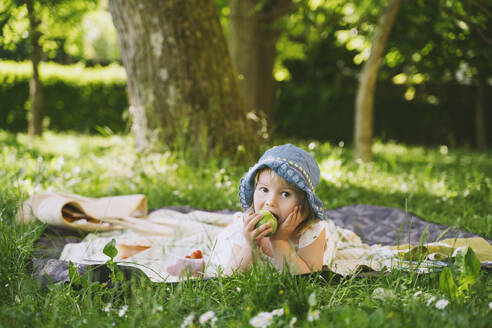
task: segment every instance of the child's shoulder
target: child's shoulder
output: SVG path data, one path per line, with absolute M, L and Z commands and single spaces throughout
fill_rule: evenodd
M 301 234 L 299 240 L 299 248 L 303 248 L 313 243 L 324 231 L 326 236 L 331 229 L 332 228 L 329 221 L 323 220 L 318 219 L 309 225 Z

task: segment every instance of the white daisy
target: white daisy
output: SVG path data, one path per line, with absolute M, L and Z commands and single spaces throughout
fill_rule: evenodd
M 199 319 L 200 324 L 204 324 L 208 321 L 214 318 L 215 318 L 215 313 L 213 311 L 209 311 L 202 314 Z
M 261 328 L 267 327 L 271 324 L 273 320 L 273 316 L 272 313 L 268 312 L 261 312 L 251 319 L 249 323 L 254 327 Z
M 436 299 L 437 298 L 433 296 L 429 298 L 427 302 L 427 306 L 430 306 L 432 302 L 434 302 Z
M 125 305 L 119 310 L 118 316 L 119 314 L 119 317 L 123 317 L 126 313 L 128 309 L 128 307 L 129 306 Z
M 156 307 L 155 307 L 152 312 L 154 313 L 157 312 L 161 312 L 163 311 L 163 307 L 164 306 L 160 305 Z
M 441 309 L 441 310 L 445 308 L 449 303 L 449 301 L 445 299 L 440 299 L 442 300 L 437 301 L 435 305 L 435 306 L 437 309 Z
M 282 308 L 278 308 L 280 309 L 276 309 L 271 312 L 273 316 L 283 316 L 284 314 L 284 309 Z
M 311 310 L 313 311 L 309 311 L 308 316 L 308 318 L 307 318 L 309 322 L 311 322 L 315 321 L 319 319 L 319 314 L 320 314 L 319 310 Z
M 191 314 L 187 316 L 181 326 L 181 328 L 191 327 L 193 324 L 194 319 L 196 314 L 192 313 Z
M 108 303 L 103 310 L 105 312 L 109 313 L 112 305 L 112 303 Z

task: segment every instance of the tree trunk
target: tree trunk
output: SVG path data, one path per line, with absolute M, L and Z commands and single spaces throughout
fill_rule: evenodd
M 173 150 L 183 151 L 197 159 L 201 159 L 218 154 L 234 159 L 243 158 L 246 153 L 237 149 L 245 149 L 256 157 L 258 148 L 256 127 L 251 119 L 247 118 L 246 111 L 235 78 L 226 43 L 213 0 L 109 0 L 109 6 L 118 35 L 122 59 L 127 75 L 130 111 L 133 118 L 132 129 L 136 138 L 136 146 L 139 151 L 150 148 L 157 138 Z
M 486 123 L 485 125 L 486 120 L 485 109 L 486 105 L 486 101 L 484 91 L 484 86 L 486 86 L 486 82 L 479 78 L 477 85 L 477 96 L 475 106 L 475 130 L 477 150 L 484 151 L 487 149 L 487 138 Z
M 281 32 L 276 24 L 281 17 L 287 13 L 293 6 L 291 0 L 229 0 L 230 14 L 228 24 L 228 40 L 232 61 L 238 76 L 239 86 L 243 95 L 247 111 L 257 113 L 266 118 L 267 126 L 273 121 L 274 90 L 275 82 L 273 76 L 273 68 L 276 55 L 276 42 Z
M 387 42 L 390 33 L 401 4 L 403 0 L 390 0 L 388 5 L 383 12 L 380 18 L 379 23 L 372 41 L 371 51 L 368 60 L 364 63 L 362 71 L 360 76 L 356 99 L 354 130 L 355 154 L 355 159 L 361 159 L 365 161 L 372 161 L 372 155 L 373 119 L 374 98 L 378 73 L 381 61 Z
M 34 5 L 34 1 L 26 1 L 26 2 L 30 24 L 30 40 L 31 46 L 30 53 L 30 57 L 32 64 L 32 76 L 30 80 L 30 88 L 29 92 L 30 108 L 28 132 L 31 135 L 42 135 L 43 104 L 42 86 L 39 75 L 39 64 L 41 60 L 42 53 L 42 49 L 39 43 L 41 34 L 38 29 L 40 22 L 36 15 Z

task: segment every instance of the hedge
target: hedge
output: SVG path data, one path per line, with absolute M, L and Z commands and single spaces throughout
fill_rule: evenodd
M 375 99 L 374 135 L 383 140 L 392 140 L 412 144 L 463 146 L 476 144 L 474 122 L 476 95 L 475 87 L 453 84 L 429 84 L 418 86 L 415 99 L 408 101 L 404 99 L 405 86 L 379 82 Z M 116 133 L 129 132 L 125 70 L 117 65 L 100 68 L 86 68 L 81 65 L 64 66 L 50 63 L 42 63 L 40 73 L 43 84 L 45 117 L 49 119 L 49 129 L 60 131 L 69 130 L 86 133 L 93 133 L 106 126 Z M 307 79 L 301 81 L 291 80 L 277 84 L 277 89 L 273 127 L 275 134 L 282 137 L 324 140 L 352 143 L 355 94 L 358 82 L 353 79 Z M 30 63 L 0 62 L 0 118 L 0 128 L 15 132 L 26 131 L 30 71 Z M 486 108 L 491 107 L 492 87 L 488 86 L 486 92 Z M 486 112 L 486 127 L 492 126 L 492 115 Z M 492 129 L 488 129 L 488 144 L 492 144 Z M 429 95 L 433 95 L 439 102 L 428 102 Z
M 79 64 L 66 66 L 50 63 L 40 63 L 40 76 L 43 86 L 44 116 L 47 120 L 49 129 L 57 131 L 64 131 L 68 130 L 86 133 L 93 133 L 97 131 L 97 127 L 109 127 L 113 132 L 122 133 L 128 130 L 127 116 L 126 112 L 128 107 L 126 88 L 126 78 L 124 69 L 120 66 L 113 65 L 106 67 L 87 68 Z M 9 61 L 0 61 L 0 117 L 5 118 L 0 120 L 0 128 L 14 132 L 27 131 L 27 114 L 29 106 L 29 81 L 32 70 L 31 64 L 27 62 L 20 63 Z
M 384 141 L 392 140 L 409 144 L 426 145 L 475 146 L 475 122 L 476 88 L 472 86 L 455 84 L 429 84 L 417 86 L 415 99 L 409 101 L 405 100 L 404 95 L 406 90 L 405 86 L 379 82 L 376 89 L 374 109 L 374 137 Z M 274 117 L 275 133 L 280 136 L 331 141 L 337 143 L 342 140 L 346 144 L 353 142 L 353 123 L 357 81 L 353 79 L 347 79 L 342 81 L 296 82 L 292 80 L 280 83 L 277 87 L 276 105 Z M 492 121 L 492 116 L 489 111 L 485 116 L 488 144 L 492 144 Z M 485 109 L 489 108 L 492 101 L 492 86 L 487 86 L 485 92 Z M 437 101 L 429 101 L 429 96 L 434 96 Z

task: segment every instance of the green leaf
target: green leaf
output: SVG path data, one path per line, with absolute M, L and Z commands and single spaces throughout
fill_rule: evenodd
M 474 284 L 477 280 L 479 276 L 480 272 L 480 262 L 471 248 L 467 247 L 464 254 L 460 269 L 461 273 L 458 279 L 459 283 L 459 290 L 467 290 L 469 286 Z
M 122 271 L 118 270 L 116 273 L 116 277 L 117 281 L 121 282 L 121 284 L 124 280 L 124 276 Z
M 110 257 L 112 261 L 116 256 L 118 253 L 118 252 L 115 246 L 116 242 L 114 238 L 104 246 L 103 253 L 109 257 Z
M 441 273 L 440 275 L 439 282 L 439 287 L 441 291 L 451 299 L 452 299 L 456 298 L 457 294 L 457 288 L 450 269 L 446 266 Z

